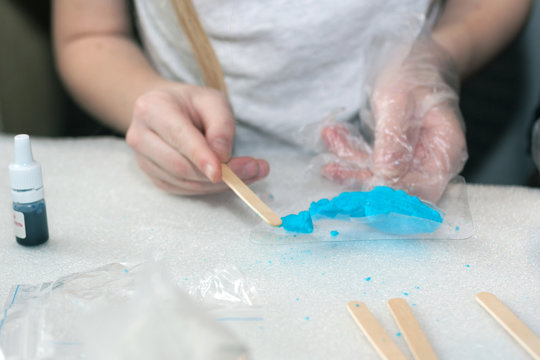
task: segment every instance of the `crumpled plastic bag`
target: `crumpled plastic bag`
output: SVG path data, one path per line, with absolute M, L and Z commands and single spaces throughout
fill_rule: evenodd
M 0 324 L 0 347 L 6 359 L 150 359 L 248 359 L 248 353 L 245 346 L 168 278 L 164 271 L 155 264 L 145 264 L 134 266 L 116 263 L 107 265 L 93 270 L 69 275 L 52 282 L 35 285 L 18 285 L 13 288 L 7 302 Z

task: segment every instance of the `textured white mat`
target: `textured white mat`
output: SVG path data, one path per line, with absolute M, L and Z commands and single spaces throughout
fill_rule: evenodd
M 528 359 L 527 355 L 475 301 L 474 296 L 481 291 L 492 291 L 515 312 L 536 334 L 540 334 L 540 190 L 517 187 L 466 186 L 476 234 L 467 240 L 383 240 L 325 244 L 263 245 L 249 241 L 250 232 L 259 221 L 231 192 L 209 197 L 184 198 L 168 195 L 155 188 L 137 166 L 129 148 L 121 139 L 99 138 L 72 140 L 32 139 L 34 157 L 42 164 L 51 239 L 45 246 L 24 249 L 15 242 L 11 220 L 11 204 L 7 166 L 12 157 L 12 136 L 1 135 L 0 140 L 0 190 L 0 273 L 0 301 L 4 301 L 12 284 L 39 283 L 113 262 L 138 262 L 153 257 L 162 259 L 180 284 L 188 285 L 205 271 L 217 266 L 232 264 L 244 271 L 257 287 L 264 310 L 264 321 L 228 324 L 245 340 L 255 359 L 378 359 L 377 355 L 344 308 L 349 300 L 364 301 L 404 352 L 410 355 L 385 303 L 394 296 L 407 299 L 440 359 Z M 301 192 L 307 157 L 283 145 L 272 151 L 246 144 L 241 151 L 268 158 L 272 169 L 270 178 L 252 188 L 277 210 L 292 202 L 318 199 L 318 195 Z

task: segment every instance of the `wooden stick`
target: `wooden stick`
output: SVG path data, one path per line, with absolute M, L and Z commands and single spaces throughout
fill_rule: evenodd
M 511 336 L 536 360 L 540 360 L 540 338 L 535 335 L 520 319 L 493 294 L 486 292 L 477 293 L 476 299 L 482 306 Z
M 362 330 L 372 345 L 377 351 L 381 358 L 387 360 L 405 360 L 406 358 L 393 341 L 389 337 L 382 327 L 364 303 L 357 301 L 350 301 L 347 306 L 348 310 L 358 325 Z
M 179 22 L 191 45 L 196 60 L 198 64 L 206 86 L 221 91 L 226 96 L 228 96 L 227 88 L 220 63 L 208 37 L 202 26 L 195 8 L 191 0 L 171 0 Z M 242 182 L 226 164 L 222 164 L 222 180 L 254 211 L 265 221 L 272 226 L 281 226 L 282 220 Z
M 399 298 L 396 298 L 389 300 L 388 305 L 396 323 L 400 329 L 415 359 L 420 360 L 434 360 L 438 359 L 434 351 L 422 330 L 406 300 Z
M 222 164 L 222 179 L 244 202 L 266 222 L 270 225 L 275 226 L 280 226 L 282 222 L 281 218 L 277 215 L 240 179 L 226 164 Z
M 227 89 L 222 70 L 215 52 L 205 31 L 200 22 L 195 8 L 191 0 L 173 0 L 172 3 L 179 22 L 191 45 L 193 53 L 201 71 L 206 86 L 216 89 L 227 95 Z

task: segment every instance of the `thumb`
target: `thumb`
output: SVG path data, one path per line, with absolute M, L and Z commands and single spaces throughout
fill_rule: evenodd
M 410 166 L 414 154 L 414 150 L 420 134 L 421 128 L 421 122 L 415 118 L 415 111 L 414 98 L 410 95 L 403 92 L 376 99 L 374 106 L 375 124 L 375 133 L 373 151 L 373 168 L 376 173 L 386 179 L 395 181 L 407 172 Z

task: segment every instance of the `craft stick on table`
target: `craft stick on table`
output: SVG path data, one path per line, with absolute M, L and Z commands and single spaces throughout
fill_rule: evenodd
M 519 344 L 536 360 L 540 360 L 540 338 L 533 333 L 520 319 L 493 294 L 486 292 L 477 293 L 476 299 L 482 306 L 506 331 L 510 333 Z
M 236 175 L 226 164 L 222 164 L 222 179 L 243 201 L 267 223 L 272 226 L 280 226 L 282 222 L 281 218 L 276 214 Z
M 396 345 L 390 338 L 376 319 L 364 303 L 357 301 L 350 301 L 347 306 L 349 312 L 368 339 L 377 351 L 381 358 L 388 360 L 405 360 L 406 358 Z
M 412 310 L 405 299 L 395 298 L 388 301 L 388 305 L 396 323 L 400 329 L 415 359 L 420 360 L 433 360 L 438 359 L 436 354 L 430 344 L 413 314 Z

